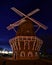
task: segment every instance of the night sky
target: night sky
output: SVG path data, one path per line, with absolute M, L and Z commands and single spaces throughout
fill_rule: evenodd
M 15 36 L 15 32 L 12 30 L 8 31 L 6 28 L 8 25 L 12 23 L 17 21 L 18 20 L 22 18 L 10 9 L 11 7 L 15 7 L 24 13 L 27 14 L 33 10 L 37 8 L 41 9 L 40 10 L 39 12 L 32 16 L 34 18 L 40 22 L 46 25 L 47 26 L 49 27 L 47 28 L 49 29 L 45 30 L 41 28 L 40 29 L 37 33 L 37 36 L 41 38 L 42 38 L 42 39 L 44 42 L 43 46 L 42 47 L 42 48 L 46 48 L 47 53 L 52 53 L 52 0 L 0 0 L 0 47 L 6 48 L 10 50 L 11 49 L 9 43 L 9 39 L 13 38 Z

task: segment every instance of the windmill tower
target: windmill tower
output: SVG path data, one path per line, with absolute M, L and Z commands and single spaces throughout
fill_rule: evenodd
M 16 33 L 16 36 L 13 38 L 9 40 L 9 42 L 12 48 L 13 52 L 13 57 L 11 58 L 18 60 L 31 60 L 39 58 L 38 54 L 43 43 L 43 41 L 39 38 L 37 37 L 35 33 L 41 28 L 44 28 L 42 29 L 47 30 L 47 26 L 46 26 L 38 21 L 34 20 L 36 19 L 30 18 L 30 16 L 38 12 L 40 9 L 33 10 L 33 11 L 26 15 L 20 11 L 18 10 L 14 7 L 10 8 L 16 13 L 20 15 L 22 17 L 24 17 L 18 21 L 14 23 L 9 25 L 7 28 L 9 30 L 14 29 L 14 30 Z M 34 26 L 37 26 L 37 28 L 35 32 L 34 31 Z M 15 28 L 17 26 L 18 26 L 18 30 L 16 31 Z M 37 25 L 33 25 L 33 23 L 35 24 Z

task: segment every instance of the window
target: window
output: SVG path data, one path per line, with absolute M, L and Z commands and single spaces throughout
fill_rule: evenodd
M 28 53 L 28 57 L 33 57 L 33 54 L 30 50 Z
M 21 51 L 20 55 L 21 57 L 25 57 L 25 52 L 23 51 Z

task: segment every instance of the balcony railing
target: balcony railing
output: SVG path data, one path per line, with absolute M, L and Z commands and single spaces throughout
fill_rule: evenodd
M 35 41 L 36 40 L 36 36 L 18 36 L 16 37 L 15 37 L 9 40 L 9 42 L 11 42 L 17 40 L 23 41 L 24 40 L 28 40 L 26 41 L 30 40 L 34 40 Z

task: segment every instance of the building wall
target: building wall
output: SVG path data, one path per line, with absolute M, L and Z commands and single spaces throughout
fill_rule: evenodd
M 28 19 L 26 19 L 26 21 L 20 25 L 19 25 L 16 35 L 19 36 L 34 36 L 35 34 L 34 33 L 34 29 L 33 22 Z
M 35 59 L 35 57 L 37 57 L 38 55 L 39 50 L 39 51 L 43 42 L 42 42 L 42 40 L 35 36 L 30 36 L 30 37 L 28 36 L 25 41 L 23 37 L 25 36 L 21 36 L 23 38 L 22 40 L 20 40 L 20 36 L 17 36 L 16 38 L 13 38 L 13 40 L 10 43 L 12 45 L 12 48 L 13 48 L 13 57 L 16 58 L 17 60 L 18 58 L 21 59 L 22 58 L 22 59 L 31 59 L 31 58 L 34 58 Z M 28 39 L 28 37 L 31 39 Z M 32 37 L 32 38 L 30 38 L 30 37 Z M 17 37 L 19 37 L 17 38 Z M 11 43 L 12 42 L 12 43 Z

